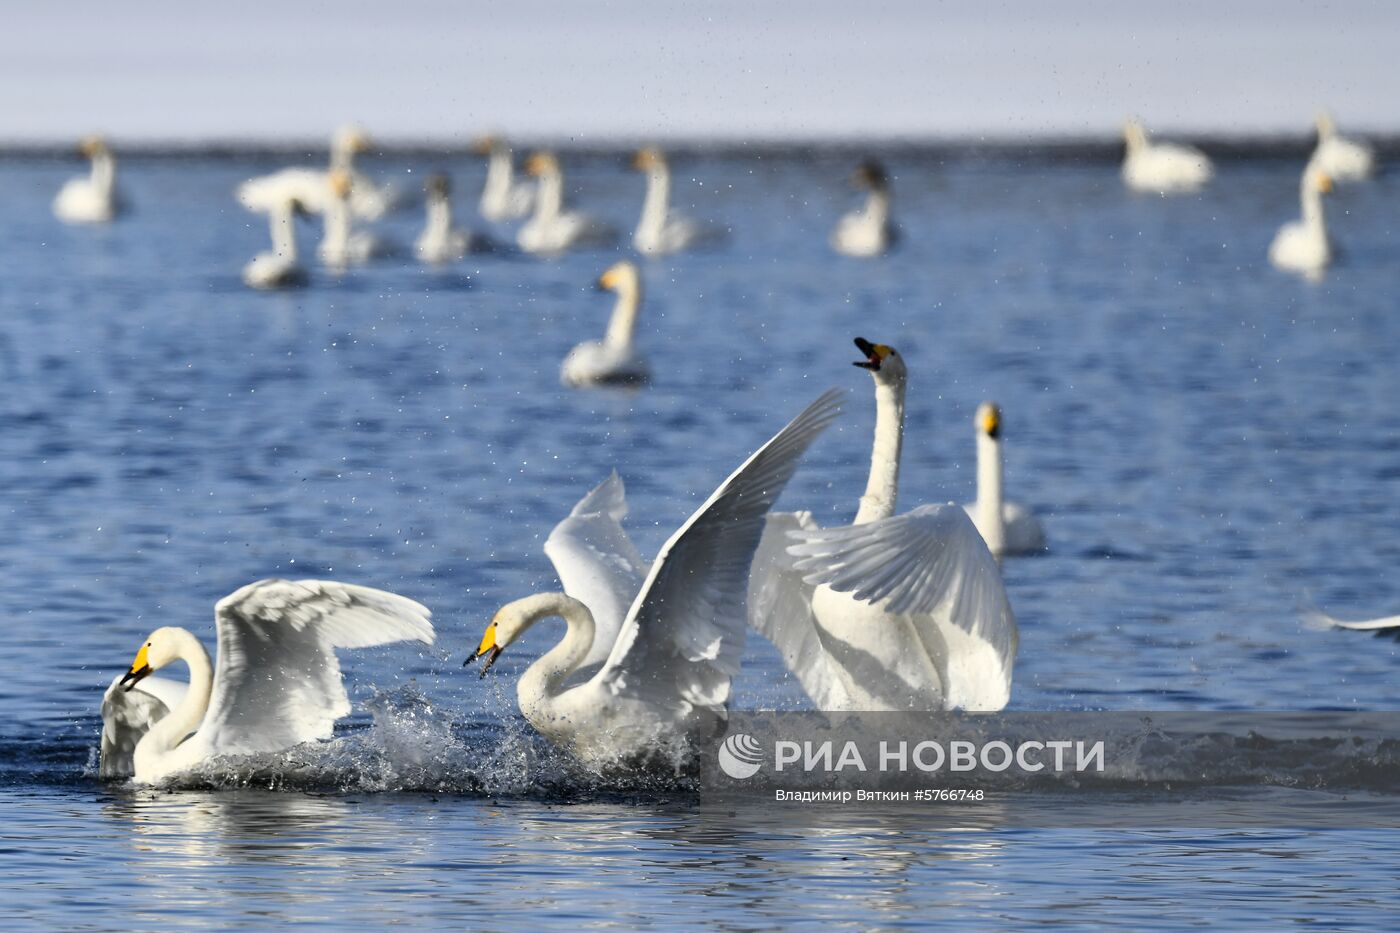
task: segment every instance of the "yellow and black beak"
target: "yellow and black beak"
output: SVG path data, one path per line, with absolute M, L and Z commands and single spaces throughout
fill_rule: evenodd
M 484 655 L 488 656 L 480 671 L 480 676 L 484 677 L 504 649 L 504 647 L 496 643 L 497 626 L 494 620 L 486 630 L 477 651 L 465 660 L 463 666 L 467 666 Z
M 984 413 L 983 418 L 982 428 L 985 434 L 989 437 L 995 439 L 999 437 L 1000 429 L 1000 411 L 995 407 L 991 407 Z
M 130 692 L 138 682 L 153 673 L 148 661 L 148 653 L 149 645 L 144 645 L 139 651 L 130 668 L 119 682 L 119 686 L 126 692 Z
M 873 344 L 863 338 L 857 337 L 854 342 L 859 351 L 867 357 L 865 361 L 854 361 L 852 365 L 878 372 L 883 361 L 893 351 L 889 346 Z

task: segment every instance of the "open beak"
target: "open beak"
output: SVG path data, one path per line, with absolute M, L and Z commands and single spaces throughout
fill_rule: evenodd
M 853 365 L 873 371 L 879 371 L 882 358 L 875 345 L 863 338 L 857 337 L 854 342 L 858 350 L 867 357 L 865 361 L 853 361 Z
M 497 625 L 493 621 L 485 631 L 483 638 L 476 652 L 464 661 L 463 668 L 485 655 L 487 656 L 480 670 L 480 676 L 484 677 L 504 649 L 504 646 L 498 645 L 496 641 Z
M 138 682 L 153 673 L 147 658 L 148 646 L 143 646 L 138 653 L 129 670 L 119 681 L 119 686 L 126 692 L 130 692 Z

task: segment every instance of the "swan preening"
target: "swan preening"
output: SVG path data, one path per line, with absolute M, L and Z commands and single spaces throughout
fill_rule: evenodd
M 435 174 L 428 177 L 425 183 L 426 224 L 416 243 L 416 254 L 421 261 L 432 264 L 442 264 L 461 259 L 473 249 L 473 237 L 469 232 L 458 229 L 453 224 L 450 196 L 450 183 L 446 175 Z
M 53 211 L 57 218 L 67 223 L 103 223 L 111 221 L 118 214 L 120 206 L 115 186 L 115 161 L 104 140 L 98 136 L 89 136 L 82 140 L 78 149 L 90 160 L 89 176 L 70 179 L 61 188 L 53 203 Z
M 104 779 L 130 777 L 141 783 L 156 782 L 188 770 L 215 756 L 280 752 L 301 743 L 331 737 L 334 722 L 351 711 L 335 651 L 407 641 L 434 642 L 429 610 L 407 598 L 378 590 L 330 581 L 263 580 L 243 587 L 216 604 L 217 667 L 197 637 L 182 628 L 166 627 L 153 631 L 125 674 L 113 680 L 103 699 L 100 774 Z M 189 668 L 189 684 L 149 676 L 180 660 Z
M 334 269 L 343 269 L 350 265 L 365 263 L 372 259 L 392 254 L 393 250 L 389 245 L 368 231 L 355 229 L 355 221 L 351 201 L 353 194 L 353 177 L 346 171 L 336 170 L 329 174 L 327 185 L 330 194 L 323 207 L 323 236 L 318 248 L 318 256 L 325 265 Z
M 636 324 L 642 298 L 640 272 L 634 263 L 624 260 L 608 268 L 597 280 L 599 289 L 615 291 L 617 300 L 603 340 L 581 343 L 571 350 L 561 365 L 561 381 L 566 385 L 576 387 L 592 385 L 637 385 L 649 381 L 650 369 L 646 360 L 634 347 Z
M 1365 180 L 1373 174 L 1375 163 L 1374 150 L 1367 144 L 1340 136 L 1330 115 L 1324 111 L 1318 115 L 1316 123 L 1318 141 L 1310 162 L 1338 182 L 1345 182 Z
M 984 402 L 978 408 L 974 422 L 977 440 L 977 497 L 975 502 L 964 507 L 993 554 L 1000 556 L 1043 552 L 1046 545 L 1045 533 L 1040 523 L 1027 507 L 1005 501 L 1003 492 L 1002 415 L 1000 407 L 992 402 Z
M 379 186 L 354 168 L 354 156 L 368 150 L 371 141 L 364 129 L 356 125 L 346 125 L 338 129 L 331 138 L 329 166 L 325 169 L 293 167 L 248 180 L 237 187 L 236 196 L 240 203 L 249 210 L 264 211 L 295 199 L 310 213 L 324 213 L 332 203 L 334 196 L 329 180 L 333 172 L 347 173 L 352 183 L 349 206 L 355 216 L 370 220 L 377 219 L 387 213 L 396 200 L 396 192 L 392 186 Z
M 528 214 L 534 202 L 535 186 L 528 182 L 515 181 L 512 152 L 506 143 L 498 137 L 485 136 L 473 146 L 474 153 L 488 157 L 487 173 L 479 205 L 481 216 L 488 220 L 498 222 L 520 218 Z
M 1318 277 L 1332 261 L 1332 248 L 1325 221 L 1322 196 L 1332 191 L 1331 177 L 1317 165 L 1309 161 L 1301 176 L 1299 192 L 1302 219 L 1284 224 L 1275 235 L 1268 252 L 1270 262 L 1280 269 L 1301 273 L 1310 277 Z
M 1150 142 L 1146 129 L 1139 121 L 1131 119 L 1125 124 L 1124 133 L 1126 151 L 1122 169 L 1123 181 L 1133 190 L 1162 194 L 1195 191 L 1208 182 L 1213 174 L 1213 167 L 1209 159 L 1198 149 L 1185 145 Z
M 588 495 L 551 535 L 545 549 L 558 570 L 565 592 L 533 595 L 504 605 L 494 616 L 471 660 L 484 657 L 483 675 L 505 649 L 539 621 L 558 616 L 568 624 L 565 638 L 526 669 L 516 686 L 520 710 L 535 729 L 595 771 L 624 766 L 682 769 L 698 746 L 719 735 L 726 718 L 732 676 L 737 672 L 745 641 L 744 600 L 750 565 L 764 529 L 764 518 L 797 467 L 801 455 L 839 413 L 842 391 L 826 392 L 743 463 L 665 543 L 648 569 L 619 524 L 626 510 L 621 483 L 615 475 Z
M 306 213 L 300 202 L 294 199 L 267 208 L 272 242 L 271 250 L 260 253 L 243 268 L 242 277 L 245 284 L 254 288 L 267 289 L 295 287 L 306 284 L 307 276 L 303 267 L 299 264 L 295 228 L 296 218 Z
M 696 222 L 670 209 L 670 170 L 664 155 L 658 148 L 647 147 L 637 151 L 632 163 L 633 168 L 646 174 L 647 186 L 640 218 L 633 239 L 634 245 L 639 253 L 654 255 L 663 255 L 683 250 L 713 237 L 714 233 Z
M 859 210 L 853 211 L 842 217 L 831 234 L 831 246 L 838 252 L 851 256 L 865 258 L 881 255 L 887 251 L 894 241 L 894 231 L 891 219 L 890 188 L 887 174 L 881 164 L 868 159 L 860 165 L 852 176 L 852 184 L 867 191 L 866 204 Z
M 616 231 L 582 212 L 566 209 L 564 205 L 564 184 L 562 170 L 556 156 L 549 152 L 537 152 L 524 163 L 526 173 L 537 178 L 534 213 L 518 232 L 518 244 L 525 252 L 550 254 L 562 252 L 579 245 L 599 245 L 611 242 L 616 238 Z
M 946 709 L 1000 710 L 1009 699 L 1019 632 L 996 561 L 965 511 L 956 505 L 924 505 L 901 515 L 895 513 L 903 429 L 907 369 L 897 350 L 856 338 L 857 347 L 866 358 L 855 364 L 869 370 L 875 382 L 876 422 L 869 481 L 851 526 L 820 530 L 808 512 L 772 514 L 753 565 L 748 608 L 751 626 L 771 641 L 817 708 L 826 711 L 930 711 Z

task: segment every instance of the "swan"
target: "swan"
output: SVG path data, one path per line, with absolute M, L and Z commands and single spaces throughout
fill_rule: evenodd
M 379 590 L 330 581 L 268 579 L 246 585 L 218 602 L 215 613 L 218 648 L 217 668 L 199 640 L 184 628 L 164 627 L 153 630 L 126 673 L 114 679 L 104 695 L 99 774 L 104 779 L 132 777 L 139 783 L 153 783 L 190 769 L 215 756 L 278 752 L 307 741 L 330 738 L 334 722 L 351 711 L 334 650 L 375 646 L 409 640 L 431 644 L 435 638 L 428 609 L 409 599 Z M 150 675 L 179 660 L 186 663 L 190 674 L 188 685 Z
M 557 158 L 553 153 L 541 152 L 532 155 L 525 163 L 525 173 L 538 178 L 534 213 L 518 234 L 518 244 L 525 252 L 550 254 L 562 252 L 576 245 L 608 243 L 615 239 L 616 233 L 612 228 L 578 211 L 566 210 L 563 203 L 563 175 Z
M 581 343 L 571 350 L 561 365 L 561 381 L 565 386 L 578 387 L 593 385 L 639 385 L 650 380 L 650 370 L 646 359 L 635 350 L 633 343 L 641 297 L 640 273 L 633 262 L 622 260 L 608 268 L 597 280 L 598 289 L 615 291 L 618 297 L 603 340 Z
M 446 175 L 436 174 L 428 177 L 425 184 L 427 218 L 425 228 L 416 243 L 416 251 L 419 259 L 425 263 L 436 264 L 448 263 L 462 258 L 472 250 L 474 239 L 471 234 L 453 226 L 450 196 L 450 183 Z
M 977 497 L 976 502 L 963 506 L 994 556 L 1037 553 L 1046 548 L 1045 533 L 1039 521 L 1027 508 L 1019 504 L 1003 501 L 1003 459 L 1001 445 L 1002 410 L 995 403 L 988 401 L 979 406 L 974 421 L 977 437 Z
M 852 186 L 868 190 L 866 203 L 862 209 L 850 212 L 841 218 L 831 235 L 830 241 L 833 249 L 848 256 L 867 258 L 881 255 L 887 251 L 896 239 L 890 216 L 890 188 L 887 174 L 881 164 L 868 159 L 858 167 L 851 179 Z
M 870 477 L 852 525 L 822 530 L 807 512 L 771 514 L 754 562 L 749 591 L 749 624 L 775 646 L 816 707 L 823 711 L 933 711 L 958 708 L 977 711 L 998 711 L 1008 703 L 1019 633 L 997 563 L 965 511 L 957 505 L 926 505 L 895 515 L 907 372 L 903 359 L 892 347 L 855 339 L 865 359 L 855 364 L 869 370 L 875 382 L 876 420 Z
M 366 231 L 354 229 L 354 220 L 350 200 L 353 190 L 352 176 L 347 172 L 337 170 L 329 174 L 328 185 L 331 197 L 325 202 L 322 240 L 318 247 L 318 256 L 325 265 L 335 269 L 342 269 L 349 265 L 365 263 L 372 259 L 392 255 L 393 251 L 389 244 Z
M 516 685 L 520 712 L 536 730 L 593 770 L 658 767 L 680 771 L 697 746 L 718 735 L 726 719 L 731 679 L 738 669 L 746 634 L 743 608 L 750 563 L 763 531 L 764 517 L 794 472 L 804 451 L 840 412 L 841 390 L 827 391 L 744 462 L 666 542 L 647 569 L 617 522 L 625 511 L 620 481 L 614 476 L 592 492 L 552 534 L 545 548 L 559 569 L 565 592 L 536 594 L 508 603 L 495 613 L 470 661 L 484 657 L 483 677 L 502 652 L 539 621 L 558 616 L 568 625 L 564 639 L 527 668 Z M 584 666 L 596 662 L 602 666 L 585 673 Z
M 1374 173 L 1375 161 L 1374 150 L 1367 144 L 1340 136 L 1330 115 L 1325 111 L 1319 114 L 1316 123 L 1318 142 L 1310 161 L 1337 182 L 1361 181 L 1370 177 Z
M 1195 191 L 1208 182 L 1213 175 L 1213 167 L 1209 159 L 1198 149 L 1184 145 L 1150 142 L 1147 132 L 1140 122 L 1131 119 L 1125 124 L 1124 133 L 1126 152 L 1121 172 L 1123 180 L 1131 190 L 1163 194 Z
M 1400 631 L 1400 616 L 1394 616 L 1361 621 L 1343 621 L 1326 614 L 1310 606 L 1303 611 L 1304 621 L 1311 627 L 1319 629 L 1339 628 L 1354 631 L 1367 631 L 1393 635 Z
M 243 268 L 242 277 L 245 284 L 252 288 L 269 289 L 301 286 L 307 283 L 307 274 L 298 261 L 295 228 L 296 218 L 306 213 L 299 201 L 291 200 L 268 211 L 272 243 L 272 249 L 258 254 Z
M 681 251 L 711 238 L 715 235 L 698 223 L 671 210 L 669 205 L 670 173 L 664 154 L 657 148 L 648 147 L 637 151 L 632 164 L 634 169 L 646 173 L 647 185 L 640 219 L 632 240 L 637 251 L 644 254 L 660 255 Z
M 1300 182 L 1301 219 L 1284 224 L 1277 232 L 1269 248 L 1268 256 L 1271 263 L 1279 269 L 1302 273 L 1309 277 L 1318 277 L 1332 261 L 1332 250 L 1325 222 L 1322 197 L 1333 190 L 1330 176 L 1310 161 L 1303 171 Z
M 338 171 L 348 173 L 352 182 L 350 209 L 356 217 L 368 220 L 379 219 L 392 208 L 397 199 L 397 190 L 391 185 L 380 186 L 354 168 L 354 156 L 369 150 L 370 137 L 362 127 L 353 124 L 340 127 L 331 137 L 329 167 L 325 169 L 292 167 L 245 181 L 236 190 L 237 199 L 248 210 L 265 211 L 293 199 L 299 201 L 308 212 L 320 214 L 325 212 L 332 202 L 332 192 L 328 183 L 331 174 Z
M 520 218 L 528 214 L 534 202 L 535 187 L 527 182 L 515 182 L 511 149 L 501 138 L 486 135 L 473 146 L 474 154 L 488 156 L 487 174 L 479 205 L 480 214 L 487 220 L 498 222 Z
M 104 140 L 97 136 L 89 136 L 80 143 L 80 152 L 91 160 L 90 176 L 70 179 L 63 185 L 53 203 L 53 211 L 57 218 L 67 223 L 106 223 L 114 219 L 120 208 L 115 186 L 115 161 Z

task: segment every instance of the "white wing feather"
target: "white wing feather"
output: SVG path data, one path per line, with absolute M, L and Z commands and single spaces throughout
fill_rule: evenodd
M 1384 631 L 1390 629 L 1400 629 L 1400 616 L 1394 616 L 1362 621 L 1345 621 L 1334 618 L 1314 608 L 1309 607 L 1303 611 L 1304 620 L 1312 627 L 1320 629 L 1340 628 L 1355 631 Z
M 134 752 L 137 744 L 150 728 L 180 703 L 189 687 L 185 683 L 155 676 L 146 677 L 128 691 L 119 686 L 123 675 L 117 675 L 103 696 L 99 775 L 104 780 L 131 777 L 134 773 Z

